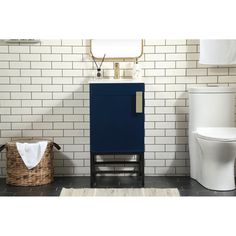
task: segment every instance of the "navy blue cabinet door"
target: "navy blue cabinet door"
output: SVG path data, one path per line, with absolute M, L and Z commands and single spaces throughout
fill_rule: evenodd
M 144 83 L 138 83 L 128 84 L 122 83 L 124 84 L 90 84 L 90 145 L 91 152 L 110 153 L 127 153 L 144 152 Z M 143 95 L 142 99 L 143 109 L 142 113 L 136 113 L 136 91 L 141 91 Z

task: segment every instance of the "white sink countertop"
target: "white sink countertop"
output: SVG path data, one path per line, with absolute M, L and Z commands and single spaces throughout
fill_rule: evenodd
M 96 83 L 144 83 L 144 81 L 140 79 L 139 80 L 135 79 L 92 79 L 88 81 L 89 84 Z

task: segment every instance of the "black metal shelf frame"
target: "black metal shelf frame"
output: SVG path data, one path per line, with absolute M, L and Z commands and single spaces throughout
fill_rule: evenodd
M 144 153 L 99 153 L 91 152 L 90 155 L 90 184 L 92 188 L 97 186 L 96 185 L 96 175 L 99 174 L 120 174 L 125 173 L 136 174 L 141 177 L 142 185 L 143 188 L 144 186 Z M 138 156 L 137 161 L 119 161 L 115 160 L 109 161 L 97 161 L 97 155 L 109 155 L 107 154 L 124 155 L 136 155 Z M 110 165 L 129 165 L 128 167 L 132 166 L 135 169 L 131 170 L 97 170 L 97 167 L 106 167 Z M 135 167 L 139 167 L 136 170 Z

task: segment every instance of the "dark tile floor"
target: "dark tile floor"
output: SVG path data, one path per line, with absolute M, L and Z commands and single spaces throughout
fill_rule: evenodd
M 59 196 L 62 188 L 64 187 L 67 188 L 86 188 L 90 187 L 90 177 L 56 177 L 54 182 L 50 184 L 41 186 L 29 187 L 18 187 L 6 185 L 5 178 L 0 178 L 0 196 Z M 154 187 L 159 188 L 178 188 L 180 192 L 181 196 L 236 196 L 236 190 L 232 191 L 223 192 L 215 191 L 208 190 L 203 187 L 197 182 L 188 177 L 145 177 L 145 187 L 148 188 Z M 140 183 L 136 177 L 99 177 L 97 180 L 97 187 L 140 187 Z

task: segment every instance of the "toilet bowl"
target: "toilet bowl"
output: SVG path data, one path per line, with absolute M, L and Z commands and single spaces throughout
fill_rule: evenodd
M 234 170 L 234 164 L 236 157 L 236 137 L 235 118 L 235 89 L 228 87 L 198 87 L 189 89 L 189 142 L 190 164 L 190 176 L 205 187 L 212 190 L 226 191 L 235 189 Z
M 199 157 L 201 160 L 201 179 L 200 181 L 202 185 L 209 189 L 222 191 L 231 190 L 235 189 L 234 164 L 236 157 L 236 128 L 220 127 L 211 127 L 209 128 L 197 128 L 195 135 L 200 149 L 200 153 Z

